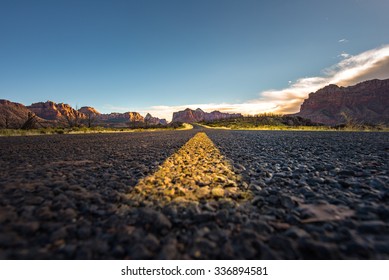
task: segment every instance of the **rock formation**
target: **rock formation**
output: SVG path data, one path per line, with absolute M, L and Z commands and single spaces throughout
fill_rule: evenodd
M 70 105 L 62 103 L 57 103 L 50 101 L 42 102 L 35 103 L 26 107 L 33 112 L 39 117 L 43 119 L 49 120 L 62 121 L 66 120 L 70 118 L 78 118 L 80 119 L 85 118 L 85 115 L 71 107 Z
M 53 122 L 39 118 L 36 114 L 31 111 L 25 106 L 22 104 L 13 102 L 6 100 L 0 99 L 0 128 L 6 128 L 15 129 L 24 128 L 22 129 L 34 128 L 52 126 Z
M 107 122 L 144 122 L 144 118 L 137 112 L 128 112 L 124 113 L 116 113 L 104 114 L 100 114 L 97 119 L 100 121 Z
M 210 121 L 223 119 L 230 118 L 235 118 L 242 117 L 241 113 L 236 114 L 224 113 L 218 111 L 214 111 L 210 113 L 205 112 L 199 108 L 195 110 L 192 110 L 188 108 L 185 110 L 173 113 L 173 117 L 172 122 L 180 122 L 191 123 L 203 121 Z
M 345 87 L 340 87 L 336 85 L 329 85 L 313 93 L 310 93 L 308 99 L 305 100 L 301 106 L 300 112 L 294 115 L 310 119 L 315 122 L 330 125 L 336 125 L 345 123 L 351 120 L 354 122 L 364 124 L 389 124 L 389 79 L 383 80 L 376 79 L 363 82 L 353 86 Z
M 92 107 L 86 106 L 82 107 L 78 110 L 74 109 L 70 105 L 62 103 L 57 103 L 50 101 L 33 103 L 29 106 L 25 106 L 21 104 L 12 102 L 5 100 L 1 100 L 0 107 L 0 127 L 9 127 L 9 120 L 13 119 L 14 127 L 20 127 L 23 119 L 27 119 L 29 113 L 35 114 L 41 122 L 45 122 L 49 126 L 87 126 L 89 127 L 98 125 L 102 126 L 119 127 L 141 127 L 145 125 L 167 125 L 166 119 L 161 119 L 154 117 L 149 113 L 144 117 L 137 112 L 116 113 L 102 114 Z M 173 122 L 185 122 L 190 123 L 202 121 L 210 121 L 231 118 L 243 117 L 241 114 L 232 114 L 215 111 L 208 113 L 200 109 L 192 110 L 189 108 L 183 111 L 173 113 Z
M 145 124 L 150 125 L 167 125 L 167 123 L 166 119 L 160 119 L 156 117 L 153 117 L 151 114 L 147 113 L 144 119 L 145 123 Z
M 219 111 L 213 111 L 210 113 L 205 113 L 204 116 L 204 120 L 207 121 L 211 121 L 223 119 L 230 118 L 238 118 L 243 116 L 239 113 L 237 114 L 223 113 Z
M 27 120 L 28 116 L 28 114 L 32 112 L 22 104 L 9 101 L 8 100 L 0 99 L 0 128 L 20 128 L 25 121 Z
M 87 106 L 83 106 L 85 107 L 81 107 L 78 111 L 85 115 L 86 116 L 92 115 L 94 116 L 98 116 L 102 114 L 95 109 L 95 108 Z
M 26 107 L 42 119 L 55 121 L 60 124 L 66 124 L 72 126 L 77 126 L 84 124 L 89 126 L 94 125 L 123 126 L 130 124 L 137 124 L 144 123 L 144 118 L 137 112 L 116 113 L 102 114 L 92 107 L 86 106 L 82 107 L 78 110 L 76 110 L 67 104 L 61 103 L 57 103 L 51 101 L 43 102 L 34 103 L 30 106 Z

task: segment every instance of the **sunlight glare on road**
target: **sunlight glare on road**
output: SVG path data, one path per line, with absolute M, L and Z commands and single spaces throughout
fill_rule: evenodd
M 173 202 L 181 203 L 182 202 L 197 201 L 202 199 L 209 200 L 225 200 L 234 202 L 251 198 L 251 193 L 247 190 L 247 186 L 242 180 L 240 176 L 234 173 L 231 164 L 227 161 L 214 144 L 204 132 L 200 132 L 188 141 L 183 147 L 164 162 L 155 173 L 141 179 L 128 196 L 129 200 L 138 201 L 150 200 L 162 204 Z

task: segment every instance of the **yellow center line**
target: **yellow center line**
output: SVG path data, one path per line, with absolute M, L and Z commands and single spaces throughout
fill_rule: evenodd
M 227 161 L 214 144 L 204 132 L 198 133 L 179 149 L 176 153 L 171 156 L 160 166 L 156 172 L 140 180 L 134 188 L 128 195 L 129 200 L 141 201 L 148 200 L 158 204 L 164 204 L 172 202 L 183 202 L 198 201 L 202 199 L 209 200 L 229 200 L 238 201 L 251 198 L 251 193 L 245 188 L 241 177 L 233 172 L 231 164 Z

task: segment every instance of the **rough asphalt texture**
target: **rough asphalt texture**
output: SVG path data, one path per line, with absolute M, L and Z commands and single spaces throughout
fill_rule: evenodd
M 151 204 L 150 206 L 171 204 L 193 204 L 205 203 L 210 200 L 216 200 L 220 203 L 231 203 L 236 205 L 243 200 L 247 200 L 252 198 L 252 193 L 248 189 L 248 185 L 243 181 L 241 177 L 234 172 L 231 163 L 222 155 L 218 149 L 204 132 L 201 132 L 192 137 L 187 143 L 165 161 L 156 172 L 141 179 L 127 197 L 133 203 L 129 204 L 133 206 L 138 206 L 146 201 Z
M 204 130 L 209 137 L 232 164 L 235 172 L 243 177 L 244 182 L 253 193 L 253 198 L 238 205 L 221 200 L 203 200 L 198 203 L 155 205 L 146 201 L 135 208 L 127 196 L 140 179 L 150 174 L 171 155 L 196 134 L 198 130 L 184 131 L 123 134 L 71 135 L 0 138 L 0 259 L 270 259 L 389 259 L 389 133 L 242 131 Z

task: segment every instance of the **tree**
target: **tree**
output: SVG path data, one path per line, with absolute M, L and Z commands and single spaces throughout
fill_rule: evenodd
M 88 128 L 91 128 L 95 122 L 96 120 L 96 114 L 92 113 L 93 112 L 88 112 L 86 115 L 86 120 Z
M 93 127 L 97 119 L 97 115 L 95 113 L 88 111 L 89 112 L 81 113 L 79 112 L 80 125 L 82 122 L 82 124 L 87 126 L 89 128 Z

